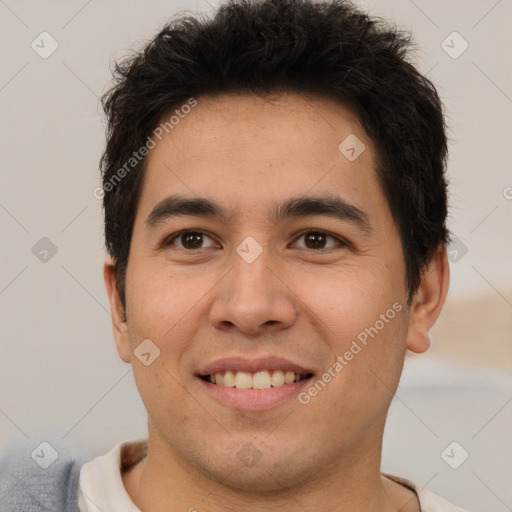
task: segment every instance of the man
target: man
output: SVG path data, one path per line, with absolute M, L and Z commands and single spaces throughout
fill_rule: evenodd
M 122 442 L 106 454 L 68 472 L 78 478 L 68 491 L 67 508 L 83 512 L 256 511 L 461 511 L 457 506 L 401 477 L 380 473 L 382 439 L 387 412 L 400 377 L 406 349 L 420 354 L 430 348 L 429 331 L 443 307 L 450 279 L 446 251 L 446 141 L 441 103 L 433 86 L 407 62 L 408 37 L 372 19 L 345 1 L 318 3 L 296 0 L 268 0 L 261 2 L 234 1 L 221 6 L 212 20 L 184 17 L 172 21 L 137 55 L 117 65 L 116 83 L 103 99 L 108 120 L 107 145 L 102 159 L 106 246 L 110 255 L 103 268 L 120 359 L 132 365 L 136 383 L 148 413 L 148 440 Z

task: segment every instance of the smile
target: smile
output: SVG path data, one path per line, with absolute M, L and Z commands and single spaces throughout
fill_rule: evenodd
M 198 369 L 196 377 L 206 395 L 222 406 L 231 409 L 250 411 L 259 411 L 283 405 L 291 400 L 292 404 L 298 403 L 294 398 L 308 383 L 314 375 L 314 370 L 301 363 L 285 357 L 280 357 L 268 354 L 253 358 L 248 358 L 242 354 L 234 355 L 227 357 L 219 358 L 206 364 Z
M 264 370 L 253 373 L 242 371 L 226 370 L 228 371 L 219 372 L 207 375 L 201 376 L 202 379 L 213 384 L 229 388 L 248 389 L 256 389 L 260 390 L 275 387 L 280 387 L 304 380 L 312 376 L 312 373 L 304 374 L 291 371 L 277 370 Z

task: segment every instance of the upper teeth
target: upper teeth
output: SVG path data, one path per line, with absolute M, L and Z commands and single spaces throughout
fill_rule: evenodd
M 271 376 L 269 371 L 265 370 L 252 373 L 241 371 L 234 372 L 230 370 L 213 374 L 208 376 L 211 383 L 227 387 L 234 387 L 244 389 L 264 389 L 272 387 L 276 387 L 299 381 L 302 376 L 300 373 L 295 373 L 292 371 L 286 371 L 277 370 L 273 371 Z

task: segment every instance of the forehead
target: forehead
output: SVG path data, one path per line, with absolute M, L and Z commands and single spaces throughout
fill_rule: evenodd
M 278 150 L 289 148 L 300 154 L 308 153 L 309 157 L 318 157 L 319 150 L 330 154 L 346 136 L 352 134 L 371 143 L 354 112 L 340 102 L 324 97 L 287 92 L 263 96 L 252 94 L 223 94 L 202 96 L 196 99 L 196 105 L 178 118 L 173 116 L 174 125 L 163 134 L 163 139 L 178 146 L 192 144 L 192 148 L 204 148 L 211 152 L 220 151 L 232 148 L 240 150 L 265 142 L 273 142 L 266 146 L 267 154 L 260 157 L 282 153 L 282 157 L 288 156 Z M 165 143 L 150 155 L 150 159 L 163 150 Z M 170 114 L 165 114 L 160 121 L 160 126 L 164 125 Z M 173 112 L 180 111 L 179 105 Z
M 173 124 L 169 123 L 146 160 L 140 207 L 146 209 L 162 200 L 167 195 L 178 193 L 189 196 L 217 196 L 219 202 L 230 206 L 232 213 L 257 214 L 269 200 L 276 201 L 286 196 L 298 197 L 310 193 L 317 196 L 339 192 L 357 206 L 362 206 L 373 193 L 374 199 L 382 199 L 375 172 L 375 151 L 372 143 L 353 112 L 338 102 L 330 99 L 287 93 L 265 97 L 237 94 L 198 97 L 193 108 L 180 110 L 179 106 L 161 118 L 160 127 L 175 113 Z

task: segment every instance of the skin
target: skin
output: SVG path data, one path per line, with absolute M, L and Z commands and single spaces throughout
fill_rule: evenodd
M 407 488 L 383 477 L 380 472 L 382 438 L 387 412 L 401 374 L 406 349 L 420 354 L 430 347 L 428 333 L 443 307 L 450 275 L 444 246 L 438 249 L 409 308 L 401 241 L 375 172 L 375 152 L 373 144 L 350 109 L 329 99 L 288 93 L 265 98 L 245 94 L 198 98 L 198 104 L 149 154 L 133 232 L 126 278 L 126 319 L 116 291 L 112 262 L 107 259 L 103 272 L 112 310 L 114 336 L 121 360 L 132 364 L 135 380 L 148 413 L 148 456 L 123 475 L 123 482 L 134 503 L 145 512 L 189 510 L 227 511 L 308 510 L 326 511 L 418 511 L 417 495 Z M 318 378 L 346 351 L 359 333 L 376 322 L 396 302 L 404 307 L 306 406 L 294 398 L 266 411 L 252 412 L 235 410 L 208 397 L 195 373 L 202 366 L 220 357 L 242 354 L 248 357 L 272 354 L 290 358 L 312 368 Z M 324 216 L 285 219 L 276 225 L 269 217 L 270 203 L 302 195 L 320 195 L 334 192 L 366 213 L 372 230 L 366 231 L 356 224 Z M 171 218 L 151 230 L 145 221 L 155 205 L 170 194 L 207 197 L 221 203 L 231 215 L 225 219 L 190 217 Z M 364 152 L 352 163 L 339 152 L 338 144 L 353 133 L 367 146 Z M 147 337 L 162 351 L 150 366 L 144 366 L 132 352 Z M 236 247 L 249 235 L 264 249 L 260 256 L 250 265 L 237 254 Z M 197 250 L 180 238 L 165 246 L 161 243 L 183 228 L 206 232 Z M 322 230 L 349 241 L 348 247 L 327 236 L 323 244 L 308 249 L 306 230 Z M 261 452 L 261 459 L 250 468 L 243 464 L 236 453 L 249 441 Z

